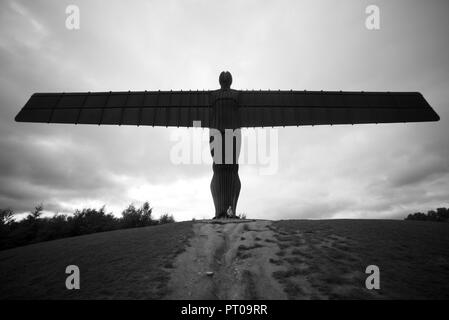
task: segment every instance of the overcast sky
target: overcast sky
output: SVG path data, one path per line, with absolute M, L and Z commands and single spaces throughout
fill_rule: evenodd
M 238 89 L 355 90 L 376 91 L 420 91 L 441 117 L 441 121 L 435 123 L 305 127 L 279 129 L 278 171 L 272 175 L 262 175 L 257 165 L 240 165 L 242 185 L 237 212 L 245 212 L 249 218 L 285 219 L 302 218 L 402 218 L 408 213 L 449 205 L 449 38 L 448 1 L 315 1 L 198 1 L 20 1 L 0 0 L 0 208 L 10 207 L 17 212 L 26 212 L 40 202 L 51 212 L 71 212 L 76 208 L 105 206 L 118 215 L 130 202 L 139 205 L 147 199 L 154 208 L 155 216 L 165 212 L 172 213 L 177 220 L 213 217 L 214 209 L 209 188 L 212 172 L 210 164 L 175 165 L 169 159 L 174 142 L 169 140 L 175 129 L 158 128 L 14 123 L 14 117 L 33 92 L 45 92 L 195 89 L 217 89 L 219 72 L 229 69 L 234 79 L 232 87 Z M 365 27 L 365 7 L 375 3 L 380 9 L 380 30 L 372 31 Z M 67 30 L 65 8 L 72 3 L 80 7 L 80 30 Z

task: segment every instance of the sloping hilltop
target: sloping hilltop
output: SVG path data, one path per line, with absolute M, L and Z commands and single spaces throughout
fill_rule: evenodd
M 0 251 L 0 299 L 159 299 L 165 295 L 171 264 L 175 257 L 180 254 L 188 243 L 188 239 L 193 236 L 192 223 L 187 222 L 148 227 L 113 231 L 80 236 L 39 243 L 22 247 Z M 67 265 L 75 265 L 79 267 L 80 273 L 80 290 L 67 290 L 65 283 L 68 276 L 65 272 Z
M 208 221 L 184 222 L 151 227 L 114 231 L 46 242 L 0 252 L 0 299 L 29 298 L 48 299 L 278 299 L 449 299 L 449 224 L 445 223 L 389 220 L 289 220 L 283 221 L 241 220 L 237 221 Z M 66 290 L 66 265 L 76 265 L 80 268 L 81 290 Z M 380 271 L 380 290 L 367 290 L 365 268 L 370 265 L 377 265 Z

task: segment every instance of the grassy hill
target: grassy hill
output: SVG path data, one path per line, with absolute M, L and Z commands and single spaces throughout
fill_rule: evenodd
M 345 299 L 373 298 L 388 299 L 449 299 L 449 223 L 388 220 L 288 220 L 276 222 L 272 225 L 277 231 L 275 237 L 281 249 L 278 253 L 280 257 L 279 263 L 285 267 L 285 271 L 275 275 L 284 283 L 290 298 L 302 297 L 306 288 L 319 296 L 323 295 L 328 298 Z M 380 270 L 380 290 L 365 291 L 365 270 L 368 265 L 377 265 Z M 299 280 L 305 277 L 309 286 L 301 286 Z
M 267 223 L 267 228 L 261 231 L 245 226 L 233 230 L 233 238 L 229 238 L 224 225 L 214 225 L 215 238 L 220 237 L 225 241 L 237 239 L 235 257 L 229 252 L 226 258 L 239 259 L 237 266 L 255 265 L 261 270 L 277 270 L 270 274 L 279 283 L 287 298 L 294 299 L 344 299 L 351 298 L 384 299 L 449 298 L 449 223 L 377 220 L 287 220 Z M 195 239 L 201 245 L 209 243 L 211 234 L 195 234 L 192 221 L 157 226 L 113 231 L 51 241 L 0 251 L 0 299 L 161 299 L 169 293 L 168 282 L 176 257 L 185 250 L 189 243 L 188 239 Z M 381 290 L 368 292 L 365 287 L 365 268 L 369 265 L 376 265 L 380 268 Z M 81 275 L 81 290 L 66 290 L 65 285 L 65 267 L 72 264 L 78 265 Z M 210 254 L 218 259 L 229 244 L 217 246 L 217 251 Z M 257 280 L 257 275 L 251 276 L 252 269 L 243 270 L 245 277 Z M 215 267 L 223 273 L 224 268 L 215 262 L 208 267 Z M 198 275 L 202 279 L 212 282 L 214 277 Z M 204 252 L 188 251 L 192 254 L 203 257 Z M 250 237 L 255 244 L 243 245 Z M 263 293 L 253 298 L 264 298 Z M 181 276 L 181 280 L 183 287 L 185 279 Z M 194 256 L 192 261 L 201 261 Z M 257 264 L 252 263 L 257 256 Z
M 0 299 L 156 299 L 166 294 L 166 285 L 168 278 L 167 268 L 171 268 L 171 262 L 175 256 L 184 250 L 192 231 L 191 222 L 182 222 L 163 225 L 105 232 L 51 241 L 0 251 Z M 81 290 L 67 290 L 65 286 L 65 267 L 72 264 L 78 266 L 80 270 L 80 282 Z

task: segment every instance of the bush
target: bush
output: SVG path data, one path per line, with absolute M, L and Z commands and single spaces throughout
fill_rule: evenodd
M 122 217 L 121 222 L 122 228 L 128 228 L 141 227 L 153 225 L 157 223 L 157 222 L 153 220 L 151 215 L 152 211 L 148 202 L 145 202 L 140 209 L 136 209 L 133 204 L 129 205 L 127 209 L 122 212 Z
M 175 221 L 172 215 L 169 215 L 166 213 L 162 215 L 161 216 L 159 219 L 159 224 L 163 224 L 170 223 L 176 222 Z
M 419 212 L 411 214 L 410 214 L 404 219 L 407 220 L 428 221 L 449 222 L 449 208 L 438 208 L 436 211 L 432 210 L 428 211 L 427 214 L 426 214 Z
M 11 209 L 7 208 L 8 209 L 0 209 L 0 225 L 4 226 L 12 222 L 14 213 Z
M 159 224 L 171 223 L 175 221 L 172 215 L 164 214 L 158 221 L 152 218 L 152 209 L 147 201 L 138 210 L 133 204 L 129 205 L 122 213 L 122 218 L 117 218 L 110 213 L 106 213 L 104 206 L 99 209 L 87 208 L 80 210 L 76 210 L 73 215 L 69 216 L 56 214 L 52 217 L 41 217 L 44 209 L 42 205 L 38 205 L 26 218 L 19 221 L 13 221 L 14 212 L 10 209 L 0 209 L 0 250 L 38 242 L 92 233 L 108 231 L 125 228 L 144 227 Z
M 67 221 L 68 221 L 71 226 L 71 233 L 74 235 L 95 233 L 97 232 L 110 231 L 118 228 L 118 220 L 110 213 L 106 214 L 104 206 L 98 210 L 89 208 L 90 209 L 76 210 L 73 217 L 68 217 Z

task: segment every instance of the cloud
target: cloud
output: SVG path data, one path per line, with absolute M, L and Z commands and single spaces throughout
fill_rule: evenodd
M 30 210 L 42 201 L 50 211 L 70 211 L 77 207 L 105 205 L 117 214 L 131 202 L 138 204 L 149 199 L 157 213 L 169 212 L 179 219 L 210 217 L 214 214 L 209 188 L 212 171 L 210 165 L 176 165 L 170 162 L 173 129 L 160 128 L 52 125 L 15 123 L 13 118 L 33 92 L 182 89 L 217 89 L 219 71 L 231 70 L 234 80 L 233 87 L 244 89 L 368 90 L 421 91 L 442 118 L 439 123 L 288 128 L 279 130 L 279 167 L 275 175 L 261 176 L 257 166 L 241 165 L 240 172 L 242 187 L 238 209 L 251 217 L 275 219 L 284 218 L 402 218 L 406 213 L 447 205 L 449 165 L 449 100 L 448 21 L 446 15 L 449 3 L 441 2 L 425 5 L 419 2 L 381 1 L 381 31 L 369 32 L 364 26 L 364 2 L 353 0 L 340 5 L 322 1 L 231 2 L 207 1 L 186 2 L 182 1 L 151 2 L 135 1 L 132 5 L 119 1 L 98 2 L 80 1 L 81 28 L 78 32 L 65 29 L 65 2 L 2 1 L 0 8 L 0 207 L 8 206 L 19 212 Z
M 449 164 L 447 159 L 439 158 L 430 156 L 423 154 L 409 159 L 405 162 L 403 167 L 398 168 L 398 169 L 391 178 L 391 182 L 393 186 L 398 187 L 417 184 L 424 182 L 427 180 L 432 179 L 439 178 L 440 176 L 449 172 Z

